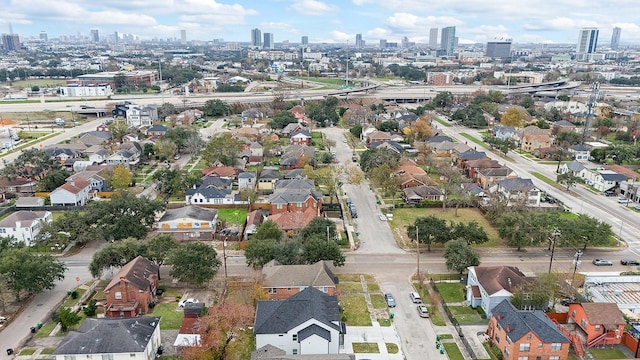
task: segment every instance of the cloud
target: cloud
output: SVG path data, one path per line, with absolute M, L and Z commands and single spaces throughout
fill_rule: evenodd
M 336 7 L 317 0 L 297 0 L 291 5 L 290 9 L 296 12 L 308 15 L 325 15 L 334 14 L 340 10 Z

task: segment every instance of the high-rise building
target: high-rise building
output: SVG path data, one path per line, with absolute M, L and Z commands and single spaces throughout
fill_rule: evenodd
M 357 48 L 361 48 L 365 47 L 364 42 L 362 38 L 362 34 L 356 34 L 355 47 Z
M 90 40 L 94 43 L 98 43 L 100 40 L 99 34 L 99 30 L 97 29 L 92 29 L 90 32 Z
M 612 34 L 610 47 L 614 50 L 618 49 L 619 45 L 619 42 L 622 29 L 618 27 L 615 27 Z
M 404 36 L 401 41 L 401 47 L 404 48 L 408 48 L 409 46 L 409 40 L 407 36 Z
M 17 51 L 21 49 L 21 47 L 19 35 L 15 34 L 3 34 L 1 35 L 2 41 L 2 45 L 5 50 L 10 51 Z
M 454 53 L 455 47 L 455 31 L 456 29 L 454 25 L 450 27 L 446 27 L 442 29 L 441 38 L 440 48 L 444 50 L 444 54 L 451 57 Z
M 438 28 L 432 28 L 430 29 L 429 38 L 429 47 L 432 49 L 437 49 L 438 37 Z
M 119 35 L 117 31 L 115 31 L 114 34 L 114 42 L 117 43 L 119 42 Z
M 507 59 L 511 57 L 511 46 L 512 42 L 509 38 L 505 41 L 501 41 L 487 42 L 486 49 L 486 56 L 490 58 L 503 59 Z
M 262 46 L 262 34 L 260 29 L 256 28 L 255 28 L 251 30 L 251 47 L 256 48 L 261 48 Z
M 266 33 L 265 31 L 263 39 L 263 49 L 273 49 L 275 48 L 274 41 L 274 37 L 273 33 Z
M 180 30 L 181 40 L 181 44 L 185 44 L 187 43 L 186 30 Z
M 301 39 L 301 44 L 304 45 L 308 45 L 309 41 L 308 40 L 308 36 L 302 36 Z
M 380 39 L 379 42 L 379 46 L 381 49 L 385 49 L 387 46 L 387 40 L 385 39 Z
M 48 40 L 48 35 L 46 31 L 41 31 L 39 35 L 39 39 L 45 42 L 49 41 Z
M 584 28 L 580 30 L 578 42 L 576 50 L 576 60 L 588 60 L 591 58 L 591 54 L 595 53 L 597 47 L 597 43 L 599 32 L 598 28 Z

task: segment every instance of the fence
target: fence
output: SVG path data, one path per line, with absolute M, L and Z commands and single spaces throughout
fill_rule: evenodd
M 441 303 L 444 310 L 447 316 L 453 325 L 461 340 L 472 360 L 477 360 L 476 356 L 471 345 L 466 338 L 457 320 L 453 315 L 445 302 L 441 302 Z M 430 283 L 435 292 L 441 295 L 438 289 L 436 284 L 433 279 L 430 279 Z

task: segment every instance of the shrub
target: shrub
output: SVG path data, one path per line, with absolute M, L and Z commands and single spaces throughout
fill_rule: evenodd
M 92 299 L 89 304 L 88 306 L 83 309 L 84 314 L 88 317 L 92 317 L 96 315 L 97 309 L 97 301 L 93 299 Z
M 76 299 L 78 298 L 79 294 L 75 289 L 72 293 L 71 291 L 70 297 L 75 300 Z

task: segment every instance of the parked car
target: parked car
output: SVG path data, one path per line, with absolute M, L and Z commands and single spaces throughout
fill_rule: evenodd
M 631 202 L 631 199 L 624 197 L 618 197 L 617 201 L 622 204 L 626 204 Z
M 396 303 L 394 298 L 392 294 L 388 293 L 387 293 L 384 295 L 385 301 L 388 307 L 392 308 L 396 307 Z
M 386 221 L 387 219 L 385 215 L 383 214 L 379 214 L 378 216 L 381 221 Z
M 613 190 L 606 190 L 604 193 L 605 196 L 610 197 L 616 196 L 616 192 Z
M 599 259 L 597 258 L 593 260 L 592 263 L 597 266 L 611 266 L 614 264 L 610 261 L 605 259 Z
M 174 160 L 179 160 L 181 156 L 179 154 L 175 154 L 177 155 L 174 155 Z
M 194 303 L 198 303 L 200 302 L 196 299 L 192 298 L 187 298 L 189 299 L 184 299 L 179 302 L 178 307 L 180 308 L 184 308 L 186 304 Z
M 565 297 L 567 298 L 563 298 L 560 303 L 564 306 L 569 306 L 569 304 L 575 302 L 576 300 L 576 298 L 574 297 Z
M 637 210 L 640 210 L 640 204 L 636 204 L 635 206 L 634 204 L 634 208 Z
M 620 261 L 622 265 L 631 265 L 636 266 L 640 265 L 640 261 L 632 259 L 622 259 Z
M 429 318 L 429 314 L 427 306 L 423 305 L 419 305 L 417 306 L 417 310 L 418 312 L 420 317 L 425 318 Z
M 411 299 L 413 303 L 420 304 L 422 303 L 422 300 L 420 296 L 417 292 L 411 292 L 410 295 L 410 299 Z

